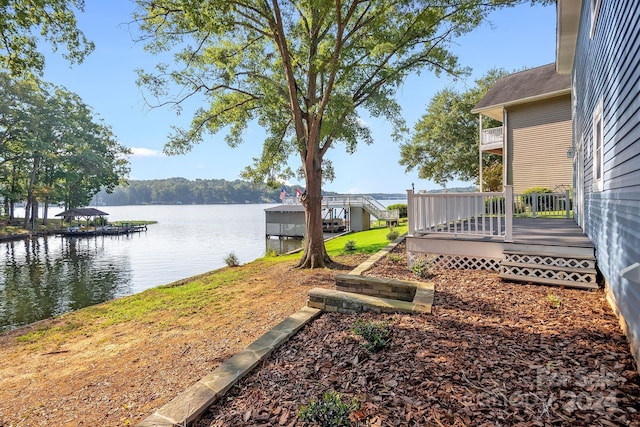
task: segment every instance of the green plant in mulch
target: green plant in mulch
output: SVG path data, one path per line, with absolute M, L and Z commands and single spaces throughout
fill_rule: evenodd
M 397 264 L 403 261 L 404 259 L 404 257 L 403 256 L 399 254 L 389 253 L 387 256 L 387 258 L 391 263 L 396 264 Z
M 352 332 L 357 335 L 363 338 L 365 342 L 362 344 L 365 349 L 370 352 L 376 352 L 388 346 L 391 340 L 391 329 L 388 322 L 384 322 L 364 321 L 359 319 L 355 323 Z
M 416 276 L 420 278 L 425 279 L 429 278 L 432 274 L 432 269 L 434 264 L 435 258 L 431 257 L 420 256 L 415 258 L 410 268 L 410 269 Z
M 312 399 L 308 406 L 302 406 L 298 412 L 299 418 L 306 424 L 317 425 L 323 427 L 347 427 L 351 425 L 350 418 L 351 413 L 359 409 L 360 403 L 356 398 L 349 403 L 343 402 L 341 393 L 331 391 L 324 394 L 322 400 Z
M 555 308 L 560 308 L 562 303 L 561 302 L 561 298 L 553 294 L 549 294 L 548 296 L 548 300 L 551 306 Z
M 236 267 L 240 265 L 239 261 L 237 257 L 234 252 L 230 252 L 224 259 L 225 264 L 230 267 Z

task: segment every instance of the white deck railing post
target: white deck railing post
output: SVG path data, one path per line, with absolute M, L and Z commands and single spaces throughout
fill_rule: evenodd
M 513 216 L 513 185 L 504 185 L 505 199 L 505 231 L 504 242 L 513 242 L 513 232 L 512 228 Z
M 407 201 L 408 223 L 408 235 L 413 236 L 415 232 L 415 226 L 417 217 L 417 213 L 414 209 L 414 195 L 413 190 L 407 190 Z
M 570 193 L 569 189 L 566 189 L 565 192 L 565 202 L 566 214 L 566 218 L 569 219 L 570 217 L 571 206 L 570 199 Z

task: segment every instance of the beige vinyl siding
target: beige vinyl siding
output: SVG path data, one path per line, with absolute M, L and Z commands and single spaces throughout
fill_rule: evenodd
M 547 100 L 510 107 L 507 111 L 508 131 L 507 129 L 508 147 L 507 154 L 509 158 L 508 182 L 512 184 L 515 194 L 520 194 L 525 190 L 532 187 L 546 187 L 552 189 L 560 185 L 568 186 L 572 185 L 572 159 L 567 157 L 567 151 L 572 145 L 571 102 L 570 95 L 566 95 Z

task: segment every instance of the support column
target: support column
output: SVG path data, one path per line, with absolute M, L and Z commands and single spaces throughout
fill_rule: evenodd
M 483 162 L 482 139 L 482 135 L 483 127 L 482 114 L 479 114 L 479 143 L 478 147 L 479 151 L 479 192 L 483 192 Z
M 513 185 L 504 185 L 505 203 L 505 235 L 504 240 L 507 244 L 513 242 L 513 227 L 512 223 L 513 217 Z
M 407 190 L 407 206 L 408 228 L 408 235 L 413 237 L 415 230 L 416 218 L 416 213 L 414 209 L 414 194 L 413 190 Z

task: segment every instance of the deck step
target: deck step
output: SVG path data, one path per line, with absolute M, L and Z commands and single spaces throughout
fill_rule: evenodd
M 574 267 L 570 267 L 550 265 L 527 263 L 523 263 L 506 261 L 502 261 L 500 266 L 511 267 L 515 267 L 537 269 L 544 269 L 556 271 L 561 272 L 566 272 L 570 273 L 574 272 L 588 274 L 595 274 L 597 273 L 595 268 Z
M 505 244 L 503 248 L 503 253 L 511 253 L 532 254 L 561 257 L 586 258 L 595 258 L 594 246 L 556 246 L 541 244 L 532 244 L 512 243 L 510 244 Z
M 511 249 L 504 251 L 504 258 L 500 263 L 500 270 L 499 277 L 508 280 L 539 283 L 551 285 L 573 287 L 585 289 L 593 289 L 598 287 L 596 276 L 596 262 L 595 257 L 578 254 L 559 254 L 534 252 L 527 250 L 520 251 Z
M 596 260 L 595 256 L 591 254 L 584 254 L 584 250 L 593 252 L 593 250 L 591 249 L 580 248 L 580 252 L 569 252 L 565 251 L 563 252 L 551 250 L 545 250 L 543 246 L 540 250 L 512 250 L 504 249 L 503 252 L 505 254 L 514 254 L 525 255 L 538 256 L 561 257 L 579 259 Z
M 583 282 L 578 282 L 570 280 L 565 280 L 535 277 L 512 274 L 500 273 L 499 277 L 503 279 L 508 280 L 523 282 L 529 282 L 550 285 L 562 286 L 575 288 L 586 289 L 598 289 L 597 283 Z
M 432 304 L 428 303 L 410 302 L 372 296 L 322 288 L 313 288 L 308 293 L 308 306 L 326 311 L 330 311 L 351 314 L 362 312 L 387 313 L 431 313 Z

